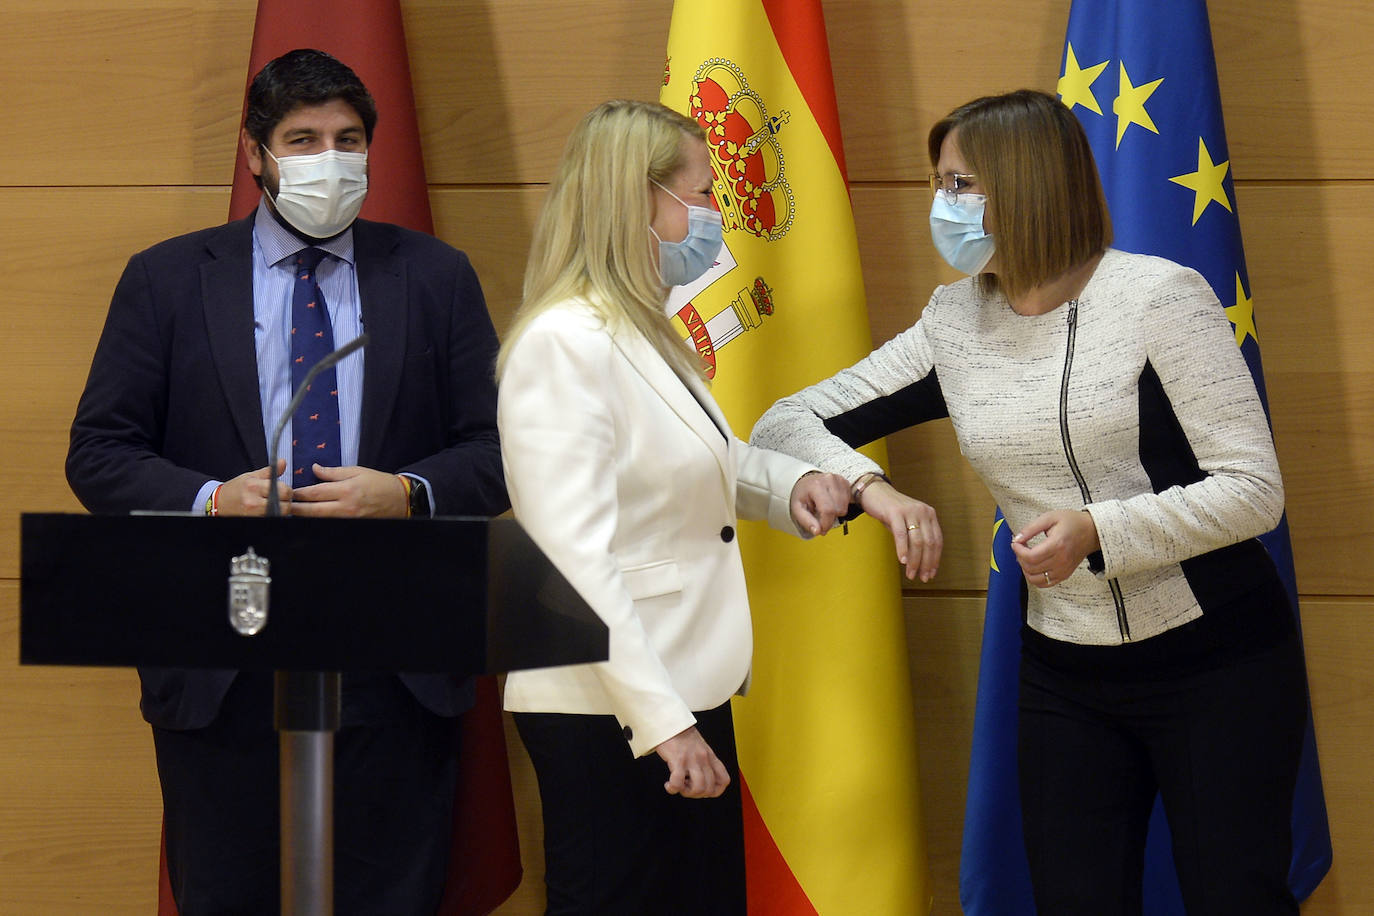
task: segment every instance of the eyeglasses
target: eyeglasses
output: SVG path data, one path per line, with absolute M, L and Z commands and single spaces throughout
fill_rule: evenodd
M 932 173 L 927 177 L 933 193 L 942 195 L 949 203 L 954 203 L 960 193 L 965 192 L 977 179 L 977 175 L 960 173 L 950 173 L 947 177 Z M 948 185 L 945 183 L 948 178 Z

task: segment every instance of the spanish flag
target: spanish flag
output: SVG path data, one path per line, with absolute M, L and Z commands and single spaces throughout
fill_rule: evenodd
M 734 705 L 744 796 L 749 909 L 750 914 L 916 914 L 930 911 L 917 787 L 917 759 L 904 624 L 890 538 L 880 526 L 862 518 L 848 529 L 809 544 L 772 532 L 760 523 L 748 523 L 741 536 L 756 634 L 752 690 Z M 870 352 L 871 341 L 820 0 L 677 0 L 673 10 L 660 101 L 694 118 L 706 131 L 714 174 L 714 196 L 725 221 L 724 247 L 714 268 L 690 287 L 676 289 L 669 306 L 713 373 L 713 394 L 737 429 L 747 429 L 774 400 L 829 375 Z M 880 442 L 865 451 L 881 464 L 887 456 Z

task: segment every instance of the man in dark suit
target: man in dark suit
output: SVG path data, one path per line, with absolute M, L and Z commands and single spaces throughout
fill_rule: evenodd
M 371 97 L 351 69 L 323 52 L 295 50 L 267 64 L 251 84 L 241 143 L 264 196 L 250 218 L 171 239 L 132 257 L 117 287 L 72 428 L 66 475 L 77 497 L 92 512 L 122 513 L 137 509 L 203 512 L 208 515 L 263 515 L 270 486 L 277 486 L 284 514 L 317 517 L 491 516 L 507 508 L 496 430 L 493 365 L 497 342 L 475 273 L 464 254 L 425 234 L 355 218 L 367 190 L 366 154 L 378 115 Z M 168 867 L 180 913 L 268 913 L 278 908 L 277 742 L 272 727 L 271 676 L 247 672 L 143 669 L 141 709 L 153 730 L 166 819 Z M 341 728 L 336 737 L 336 904 L 340 913 L 433 913 L 442 894 L 457 760 L 454 718 L 472 703 L 472 683 L 448 676 L 344 674 Z M 314 337 L 321 354 L 367 330 L 370 344 L 315 380 L 328 396 L 324 408 L 291 417 L 277 469 L 267 468 L 270 432 L 292 396 L 293 373 L 315 362 L 314 352 L 297 350 L 299 337 Z M 397 581 L 444 571 L 380 567 L 363 573 Z M 301 316 L 322 304 L 329 317 L 318 330 L 300 335 Z M 305 428 L 323 415 L 322 434 Z

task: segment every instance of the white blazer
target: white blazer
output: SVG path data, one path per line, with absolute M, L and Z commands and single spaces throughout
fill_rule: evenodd
M 737 518 L 766 518 L 773 527 L 805 537 L 790 518 L 789 501 L 794 483 L 814 466 L 737 440 L 700 378 L 683 381 L 634 329 L 612 333 L 586 303 L 575 299 L 534 318 L 510 351 L 499 386 L 498 420 L 506 481 L 516 518 L 610 629 L 609 662 L 510 673 L 505 682 L 505 708 L 512 711 L 615 715 L 635 756 L 643 755 L 696 721 L 693 712 L 714 708 L 747 688 L 752 652 L 751 622 L 736 529 Z

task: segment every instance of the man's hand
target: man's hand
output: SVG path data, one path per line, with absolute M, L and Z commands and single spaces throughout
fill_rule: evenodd
M 408 505 L 405 488 L 398 477 L 394 474 L 356 466 L 338 467 L 324 467 L 316 463 L 312 468 L 319 483 L 293 490 L 291 515 L 307 517 L 403 517 L 407 515 Z
M 669 766 L 669 778 L 664 787 L 668 793 L 690 798 L 710 798 L 720 796 L 730 784 L 730 778 L 725 768 L 694 725 L 656 746 L 655 751 Z
M 277 473 L 272 475 L 267 467 L 243 474 L 223 483 L 218 494 L 218 514 L 229 516 L 261 516 L 265 514 L 269 489 L 272 481 L 285 471 L 286 459 L 278 459 Z M 276 481 L 278 495 L 283 515 L 290 514 L 291 508 L 292 490 L 284 483 Z
M 824 535 L 847 513 L 849 504 L 849 484 L 841 475 L 813 471 L 800 477 L 791 491 L 789 504 L 792 518 L 799 528 L 813 535 Z

